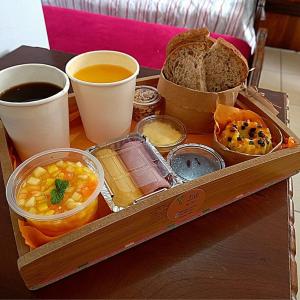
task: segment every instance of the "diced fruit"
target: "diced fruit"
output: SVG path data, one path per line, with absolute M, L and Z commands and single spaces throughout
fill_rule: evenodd
M 65 175 L 63 172 L 60 172 L 57 177 L 57 178 L 62 179 L 64 179 Z
M 64 168 L 65 167 L 65 163 L 61 160 L 57 162 L 56 161 L 56 165 L 61 168 Z
M 37 208 L 40 212 L 44 212 L 48 210 L 48 206 L 47 203 L 42 203 L 38 205 L 37 204 Z
M 36 200 L 35 197 L 31 197 L 25 204 L 25 207 L 29 208 L 30 207 L 34 207 L 35 205 Z
M 66 206 L 68 209 L 72 209 L 76 207 L 76 205 L 75 201 L 71 198 L 69 198 L 66 202 Z
M 31 207 L 28 211 L 29 213 L 36 214 L 37 212 L 37 210 L 33 207 Z
M 78 178 L 85 180 L 89 179 L 88 178 L 88 175 L 84 174 L 85 175 L 79 175 Z
M 46 169 L 45 169 L 41 167 L 37 167 L 33 172 L 33 175 L 36 177 L 40 177 L 45 174 L 47 173 Z
M 53 178 L 57 178 L 56 177 L 59 173 L 59 171 L 57 171 L 51 174 Z
M 49 211 L 45 212 L 45 215 L 52 215 L 56 212 L 53 210 L 47 210 Z
M 77 174 L 83 174 L 83 172 L 84 172 L 82 168 L 78 167 L 76 167 L 75 172 Z
M 27 181 L 28 184 L 33 185 L 38 185 L 39 184 L 41 180 L 38 178 L 33 177 L 29 177 L 29 179 Z
M 43 194 L 39 191 L 32 191 L 31 194 L 33 196 L 40 196 Z
M 53 164 L 47 167 L 47 169 L 48 171 L 51 175 L 56 172 L 60 170 L 59 169 L 55 164 Z
M 83 166 L 81 162 L 77 162 L 76 165 L 76 166 L 81 167 Z
M 40 191 L 41 189 L 42 188 L 38 185 L 34 186 L 36 185 L 29 185 L 26 187 L 27 191 L 31 192 L 34 191 Z
M 66 193 L 71 193 L 76 189 L 73 187 L 69 187 L 66 189 Z
M 45 195 L 40 195 L 42 196 L 37 196 L 36 199 L 37 202 L 45 202 L 47 200 Z
M 74 192 L 72 196 L 72 199 L 76 201 L 80 201 L 82 199 L 82 195 L 80 193 L 76 192 Z
M 72 166 L 68 166 L 66 169 L 67 172 L 73 173 L 75 170 L 76 169 Z
M 54 185 L 55 179 L 53 178 L 47 178 L 46 181 L 46 186 L 48 187 L 52 185 L 53 183 Z
M 74 173 L 66 172 L 65 179 L 68 180 L 72 180 L 74 176 Z

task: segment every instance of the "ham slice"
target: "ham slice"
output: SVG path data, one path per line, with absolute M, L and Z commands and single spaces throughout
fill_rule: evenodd
M 137 185 L 144 194 L 149 194 L 160 189 L 165 188 L 170 188 L 170 185 L 166 179 L 161 175 L 159 170 L 148 152 L 144 146 L 141 141 L 131 141 L 133 142 L 128 142 L 123 145 L 122 146 L 118 153 L 131 176 Z

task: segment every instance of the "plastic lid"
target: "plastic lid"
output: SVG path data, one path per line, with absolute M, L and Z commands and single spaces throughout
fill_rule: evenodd
M 213 172 L 221 169 L 225 167 L 225 163 L 221 156 L 217 152 L 211 148 L 207 146 L 198 144 L 185 144 L 177 147 L 170 152 L 167 158 L 167 160 L 173 170 L 182 180 L 187 181 L 193 180 L 199 177 Z
M 175 118 L 165 115 L 152 115 L 141 120 L 137 125 L 137 132 L 142 136 L 146 136 L 153 145 L 160 149 L 173 147 L 178 145 L 182 143 L 186 138 L 186 129 L 182 122 Z

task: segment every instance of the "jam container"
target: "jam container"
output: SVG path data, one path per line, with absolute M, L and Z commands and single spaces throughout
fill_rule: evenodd
M 221 156 L 217 152 L 211 148 L 205 145 L 197 144 L 184 144 L 175 148 L 168 154 L 167 159 L 168 162 L 175 174 L 181 178 L 185 182 L 193 180 L 199 177 L 218 170 L 225 168 L 225 163 Z
M 156 114 L 160 114 L 161 106 L 161 97 L 158 92 L 157 89 L 151 86 L 141 85 L 143 86 L 137 86 L 135 90 L 135 93 L 133 105 L 133 119 L 138 122 L 139 121 L 144 118 L 148 116 Z
M 136 130 L 138 134 L 145 137 L 149 140 L 151 144 L 155 146 L 162 155 L 166 155 L 170 150 L 184 142 L 186 138 L 186 129 L 183 123 L 177 119 L 166 115 L 152 115 L 141 120 L 137 125 Z

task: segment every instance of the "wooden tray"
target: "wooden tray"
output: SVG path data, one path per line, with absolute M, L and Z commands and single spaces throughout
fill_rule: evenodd
M 18 227 L 16 214 L 10 211 L 19 256 L 18 267 L 27 287 L 33 290 L 49 284 L 132 247 L 203 215 L 247 196 L 297 173 L 300 168 L 300 146 L 293 148 L 281 150 L 267 155 L 234 165 L 204 176 L 196 180 L 175 187 L 169 190 L 148 197 L 143 201 L 126 209 L 97 220 L 40 247 L 31 251 L 25 244 Z M 250 87 L 246 92 L 242 92 L 239 96 L 238 105 L 256 111 L 259 115 L 272 121 L 280 128 L 284 137 L 293 136 L 299 144 L 299 139 L 273 114 L 274 110 L 270 105 L 266 105 L 262 96 Z M 84 149 L 92 145 L 85 137 L 76 104 L 75 99 L 71 97 L 69 102 L 70 106 L 71 142 L 73 147 Z M 0 121 L 0 157 L 4 181 L 6 183 L 13 169 L 12 163 L 10 159 L 5 130 Z M 138 79 L 138 84 L 143 84 L 157 86 L 158 76 Z M 195 135 L 188 135 L 188 142 L 196 142 L 200 139 Z

